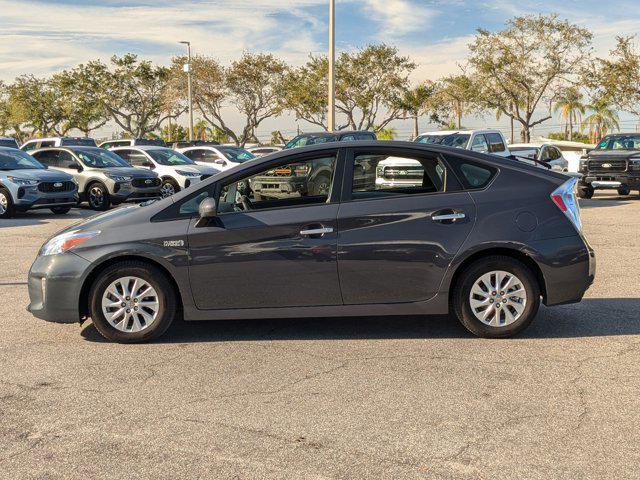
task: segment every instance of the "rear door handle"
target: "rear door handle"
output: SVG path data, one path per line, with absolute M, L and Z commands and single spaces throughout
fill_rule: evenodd
M 442 214 L 434 215 L 431 217 L 433 221 L 439 222 L 446 221 L 451 221 L 460 220 L 466 218 L 466 215 L 463 213 L 451 213 L 447 214 Z
M 302 230 L 300 231 L 300 235 L 307 236 L 318 235 L 322 235 L 334 232 L 333 228 L 329 227 L 323 227 L 321 228 L 310 229 Z

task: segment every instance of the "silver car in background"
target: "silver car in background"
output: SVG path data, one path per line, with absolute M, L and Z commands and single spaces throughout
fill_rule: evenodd
M 71 176 L 65 173 L 53 170 L 49 170 L 28 154 L 20 150 L 9 147 L 0 147 L 0 218 L 10 218 L 17 212 L 22 212 L 32 209 L 49 209 L 56 214 L 65 214 L 78 202 L 77 185 Z

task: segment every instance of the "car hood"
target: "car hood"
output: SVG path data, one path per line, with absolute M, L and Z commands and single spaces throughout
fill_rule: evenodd
M 50 182 L 63 181 L 68 181 L 72 180 L 72 176 L 64 172 L 46 169 L 15 169 L 17 170 L 0 171 L 0 175 L 6 176 L 7 175 L 28 179 Z
M 177 170 L 181 170 L 189 172 L 196 172 L 201 174 L 212 175 L 220 172 L 220 171 L 209 166 L 197 164 L 191 165 L 177 166 L 173 167 Z
M 110 168 L 96 169 L 105 174 L 113 175 L 130 176 L 134 178 L 156 178 L 157 174 L 149 170 L 144 169 L 140 169 L 132 167 L 112 167 Z
M 631 156 L 640 156 L 640 150 L 593 150 L 588 153 L 588 158 L 601 158 L 601 157 L 625 159 Z

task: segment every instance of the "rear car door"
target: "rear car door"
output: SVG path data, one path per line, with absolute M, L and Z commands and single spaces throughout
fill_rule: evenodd
M 435 295 L 449 264 L 471 231 L 475 218 L 475 205 L 469 194 L 464 191 L 447 165 L 436 155 L 423 150 L 416 150 L 394 147 L 352 147 L 347 149 L 344 185 L 338 218 L 338 268 L 344 304 L 366 304 L 412 302 L 427 300 Z M 365 165 L 377 168 L 377 178 L 385 178 L 387 168 L 394 179 L 408 178 L 384 183 L 354 177 L 353 173 L 363 169 Z
M 337 220 L 339 192 L 335 185 L 341 185 L 341 160 L 336 149 L 308 155 L 293 154 L 265 165 L 260 165 L 222 181 L 215 194 L 218 200 L 218 215 L 212 223 L 201 226 L 194 217 L 189 227 L 190 281 L 195 303 L 199 309 L 261 308 L 342 305 L 337 269 Z M 307 178 L 314 165 L 322 161 L 331 163 L 332 187 L 328 195 L 315 195 L 310 192 Z M 197 205 L 206 197 L 215 193 L 203 189 L 186 205 L 186 211 L 197 211 Z

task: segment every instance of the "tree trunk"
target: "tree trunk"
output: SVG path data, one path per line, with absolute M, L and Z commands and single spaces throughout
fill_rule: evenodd
M 461 104 L 462 103 L 458 102 L 457 109 L 457 129 L 460 130 L 461 128 L 462 109 Z
M 510 131 L 511 129 L 510 141 L 512 144 L 515 143 L 514 138 L 514 121 L 513 117 L 510 117 Z
M 413 139 L 417 138 L 419 134 L 418 116 L 417 112 L 413 117 L 414 124 L 413 125 Z
M 570 111 L 569 118 L 569 131 L 568 140 L 571 141 L 572 141 L 573 137 L 573 111 Z

